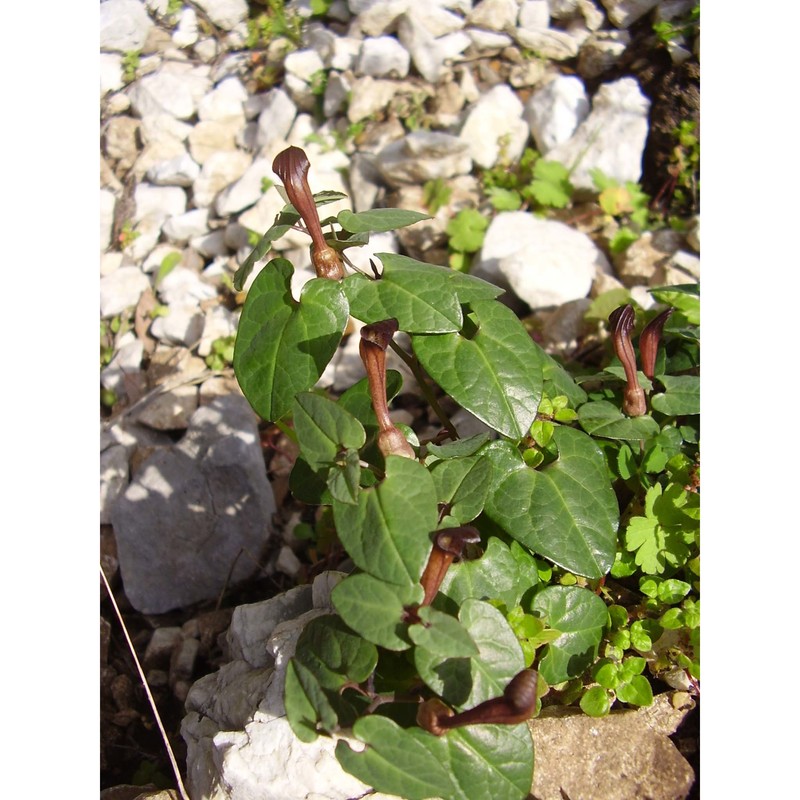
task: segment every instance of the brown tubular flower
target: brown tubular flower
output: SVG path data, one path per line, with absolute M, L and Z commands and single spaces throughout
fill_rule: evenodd
M 532 717 L 535 712 L 537 696 L 537 671 L 532 669 L 524 669 L 509 682 L 501 697 L 488 700 L 471 709 L 455 714 L 437 698 L 422 702 L 417 714 L 417 723 L 427 731 L 437 736 L 442 735 L 446 730 L 467 725 L 483 723 L 488 724 L 518 724 Z
M 275 157 L 272 166 L 273 171 L 282 181 L 289 200 L 301 216 L 312 239 L 311 255 L 313 264 L 318 277 L 338 280 L 344 277 L 344 269 L 341 259 L 336 251 L 328 245 L 324 237 L 316 205 L 306 177 L 311 164 L 302 148 L 290 146 Z
M 635 354 L 631 340 L 631 332 L 634 325 L 635 317 L 633 309 L 629 303 L 616 309 L 609 317 L 613 338 L 614 349 L 625 370 L 627 384 L 624 391 L 623 406 L 623 411 L 630 416 L 639 416 L 646 413 L 646 401 L 644 391 L 639 384 L 638 379 Z
M 670 307 L 653 319 L 643 330 L 640 336 L 639 343 L 642 365 L 642 370 L 647 377 L 652 381 L 654 377 L 655 363 L 664 325 L 672 314 L 674 309 Z
M 458 527 L 442 529 L 437 532 L 429 559 L 420 581 L 425 593 L 421 606 L 430 605 L 437 593 L 447 571 L 454 559 L 463 555 L 466 544 L 480 542 L 480 533 L 473 526 L 460 526 Z
M 389 319 L 364 326 L 361 331 L 361 340 L 359 344 L 359 352 L 366 369 L 371 397 L 379 428 L 377 444 L 384 456 L 397 455 L 415 459 L 416 457 L 413 450 L 401 432 L 390 419 L 386 392 L 386 361 L 385 352 L 398 328 L 397 319 Z

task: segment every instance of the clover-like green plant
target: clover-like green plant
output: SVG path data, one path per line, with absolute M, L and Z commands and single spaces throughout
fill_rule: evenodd
M 659 316 L 641 335 L 643 407 L 632 417 L 619 411 L 631 379 L 636 380 L 632 309 L 613 338 L 626 362 L 612 362 L 601 372 L 576 379 L 535 343 L 517 316 L 497 299 L 503 290 L 467 274 L 393 253 L 377 253 L 368 273 L 355 268 L 346 251 L 365 244 L 372 232 L 389 231 L 428 218 L 422 213 L 386 208 L 320 218 L 318 209 L 343 195 L 327 192 L 312 194 L 307 184 L 308 160 L 298 147 L 279 153 L 273 165 L 290 200 L 238 271 L 233 282 L 240 291 L 255 265 L 291 227 L 308 232 L 315 273 L 295 299 L 291 292 L 292 263 L 273 257 L 254 278 L 242 310 L 232 363 L 244 394 L 262 418 L 290 430 L 300 449 L 289 483 L 297 500 L 324 508 L 318 523 L 333 531 L 354 566 L 332 590 L 333 613 L 317 617 L 306 625 L 286 669 L 285 708 L 293 732 L 303 742 L 345 731 L 366 745 L 357 751 L 341 740 L 335 753 L 343 768 L 377 790 L 407 798 L 522 800 L 530 792 L 535 754 L 527 721 L 545 705 L 579 703 L 587 713 L 606 714 L 615 702 L 638 705 L 648 702 L 644 669 L 691 669 L 696 659 L 698 583 L 687 574 L 697 563 L 696 502 L 674 490 L 697 463 L 699 428 L 694 392 L 699 350 L 694 294 L 680 287 L 653 293 L 677 312 Z M 408 366 L 442 426 L 427 440 L 392 420 L 390 404 L 402 387 L 401 374 L 386 367 L 390 349 Z M 338 396 L 317 387 L 352 317 L 361 324 L 359 345 L 365 376 Z M 482 422 L 485 431 L 463 438 L 445 410 L 454 402 Z M 669 624 L 692 632 L 667 646 L 659 638 Z M 621 620 L 617 595 L 625 589 L 637 600 Z

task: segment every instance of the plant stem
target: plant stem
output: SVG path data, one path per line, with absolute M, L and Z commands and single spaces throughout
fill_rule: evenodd
M 421 368 L 417 359 L 411 356 L 398 346 L 396 342 L 392 341 L 390 345 L 393 350 L 404 362 L 409 368 L 416 379 L 423 394 L 434 412 L 447 430 L 453 440 L 459 439 L 458 434 L 453 424 L 447 415 L 443 410 L 427 384 L 427 378 Z

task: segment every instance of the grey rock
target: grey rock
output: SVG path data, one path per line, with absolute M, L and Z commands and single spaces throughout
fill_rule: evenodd
M 578 71 L 584 78 L 591 79 L 595 78 L 618 63 L 630 42 L 630 34 L 624 30 L 616 30 L 614 31 L 598 31 L 592 34 L 583 42 L 578 59 Z
M 547 155 L 556 145 L 569 141 L 580 123 L 589 114 L 589 103 L 582 80 L 574 76 L 557 76 L 546 85 L 531 96 L 526 105 L 524 115 L 540 153 Z
M 253 669 L 274 665 L 274 660 L 266 649 L 266 643 L 279 623 L 300 616 L 313 608 L 312 597 L 312 587 L 308 585 L 301 585 L 270 599 L 257 603 L 235 607 L 226 638 L 231 659 L 246 661 Z
M 575 167 L 570 179 L 576 188 L 594 192 L 594 185 L 589 171 L 597 167 L 607 176 L 621 182 L 630 181 L 637 182 L 641 176 L 642 155 L 648 131 L 648 117 L 650 102 L 642 93 L 634 78 L 623 78 L 615 82 L 602 85 L 593 98 L 591 112 L 578 128 L 570 140 L 555 147 L 548 153 L 548 158 Z
M 141 50 L 153 26 L 153 22 L 148 15 L 143 3 L 138 0 L 107 0 L 100 4 L 100 49 L 107 51 L 116 51 L 122 53 Z
M 605 257 L 588 236 L 560 222 L 538 218 L 527 211 L 501 212 L 489 224 L 478 262 L 472 273 L 500 285 L 509 287 L 518 298 L 534 309 L 555 306 L 588 296 L 597 270 L 610 272 L 610 266 Z
M 127 486 L 129 474 L 127 449 L 121 445 L 113 445 L 104 450 L 100 455 L 100 524 L 109 524 L 111 520 L 111 509 L 119 496 Z
M 390 186 L 397 187 L 404 184 L 420 183 L 437 178 L 447 178 L 469 173 L 472 168 L 472 160 L 469 154 L 469 143 L 454 135 L 438 132 L 417 131 L 387 145 L 377 155 L 376 165 L 383 177 Z
M 124 399 L 136 391 L 141 383 L 141 365 L 144 349 L 142 341 L 137 338 L 132 341 L 117 345 L 118 349 L 111 361 L 101 371 L 101 385 L 105 388 L 115 392 L 118 398 Z M 128 391 L 129 386 L 133 391 Z
M 331 119 L 340 114 L 347 103 L 351 95 L 351 84 L 345 76 L 335 72 L 331 72 L 328 78 L 323 99 L 323 113 L 327 119 Z
M 173 651 L 182 639 L 183 635 L 181 627 L 157 627 L 153 632 L 142 660 L 143 667 L 148 670 L 153 669 L 163 668 L 169 665 Z
M 188 427 L 191 417 L 197 409 L 199 404 L 197 387 L 191 383 L 186 383 L 163 391 L 156 395 L 147 398 L 147 403 L 136 413 L 136 420 L 142 424 L 158 431 L 175 431 L 184 430 Z
M 667 230 L 661 236 L 656 236 L 653 232 L 645 231 L 641 236 L 614 259 L 615 272 L 625 286 L 648 285 L 653 277 L 658 267 L 666 264 L 681 245 L 682 237 L 675 231 Z
M 144 613 L 160 613 L 217 596 L 229 580 L 234 583 L 245 579 L 257 569 L 256 560 L 270 534 L 270 519 L 276 505 L 266 475 L 255 416 L 244 397 L 233 395 L 215 400 L 193 413 L 185 439 L 173 448 L 158 451 L 148 458 L 112 510 L 112 521 L 117 539 L 120 568 L 127 597 L 135 608 Z

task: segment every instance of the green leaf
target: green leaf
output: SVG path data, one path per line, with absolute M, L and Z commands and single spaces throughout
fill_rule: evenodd
M 438 502 L 446 505 L 448 514 L 456 520 L 458 524 L 465 524 L 475 519 L 482 511 L 485 503 L 491 477 L 491 462 L 484 456 L 478 455 L 465 458 L 454 458 L 440 461 L 431 468 L 430 472 L 433 478 Z
M 357 504 L 361 477 L 360 455 L 356 449 L 347 449 L 344 455 L 328 473 L 327 484 L 332 498 L 342 503 Z
M 246 281 L 256 263 L 265 257 L 270 250 L 273 243 L 287 233 L 300 218 L 298 212 L 284 210 L 275 222 L 259 240 L 255 247 L 236 272 L 233 279 L 234 288 L 238 291 L 242 291 Z M 269 263 L 264 269 L 269 268 Z
M 447 268 L 424 264 L 404 256 L 382 253 L 377 255 L 384 267 L 381 279 L 373 280 L 359 273 L 348 276 L 342 283 L 350 305 L 350 314 L 368 324 L 391 318 L 397 319 L 400 330 L 412 333 L 431 333 L 454 332 L 460 329 L 463 321 L 462 312 L 457 293 L 451 282 L 452 272 Z
M 378 655 L 376 648 L 347 628 L 340 618 L 334 615 L 327 615 L 311 620 L 300 635 L 294 655 L 287 668 L 285 688 L 285 703 L 288 720 L 297 737 L 306 742 L 315 741 L 318 727 L 331 733 L 340 725 L 350 725 L 355 717 L 355 711 L 340 695 L 341 688 L 349 683 L 359 683 L 367 679 L 376 667 Z
M 478 648 L 469 633 L 459 621 L 453 617 L 427 606 L 419 609 L 418 613 L 422 623 L 409 626 L 408 633 L 415 645 L 426 650 L 433 655 L 444 658 L 477 656 L 479 652 Z
M 661 303 L 672 306 L 683 313 L 690 325 L 700 325 L 700 290 L 698 284 L 685 284 L 651 289 L 650 294 Z
M 595 661 L 605 626 L 609 623 L 605 602 L 589 590 L 575 586 L 549 586 L 537 593 L 532 604 L 532 610 L 545 618 L 549 626 L 562 632 L 560 637 L 546 647 L 539 665 L 539 673 L 548 684 L 553 685 L 578 676 Z
M 602 400 L 587 402 L 578 408 L 578 421 L 582 428 L 590 435 L 611 439 L 629 441 L 636 441 L 648 439 L 658 434 L 660 429 L 657 422 L 651 417 L 646 415 L 630 418 L 622 414 L 618 408 L 610 402 Z
M 390 231 L 411 225 L 421 220 L 432 219 L 429 215 L 414 211 L 391 208 L 381 208 L 355 213 L 346 209 L 339 212 L 337 219 L 340 225 L 347 231 L 354 233 Z
M 700 413 L 700 378 L 696 376 L 671 376 L 665 375 L 658 378 L 665 388 L 665 393 L 656 394 L 652 398 L 652 407 L 659 412 L 671 416 L 687 415 Z
M 522 198 L 519 193 L 515 190 L 498 187 L 490 187 L 486 193 L 487 197 L 491 205 L 498 211 L 514 211 L 520 209 L 522 205 Z
M 543 358 L 542 372 L 544 384 L 544 392 L 550 397 L 562 395 L 566 396 L 570 404 L 576 408 L 587 401 L 588 397 L 585 391 L 579 387 L 570 374 L 549 354 L 542 352 Z
M 485 216 L 475 209 L 467 208 L 459 211 L 446 227 L 446 232 L 450 238 L 450 247 L 454 250 L 467 253 L 475 253 L 481 248 L 489 221 Z
M 414 351 L 428 374 L 457 402 L 481 420 L 504 435 L 519 440 L 526 434 L 535 418 L 542 392 L 542 352 L 529 336 L 513 311 L 498 302 L 475 301 L 463 331 L 436 336 L 412 335 Z
M 479 650 L 476 654 L 466 657 L 454 657 L 443 659 L 422 648 L 415 648 L 414 659 L 419 675 L 429 688 L 459 710 L 472 706 L 501 694 L 503 688 L 524 666 L 522 651 L 518 640 L 501 612 L 488 603 L 473 599 L 466 599 L 459 610 L 459 620 Z
M 653 700 L 652 688 L 647 678 L 641 675 L 635 675 L 629 683 L 621 685 L 617 690 L 617 698 L 621 701 L 632 705 L 641 706 L 648 706 L 652 704 Z
M 470 456 L 477 452 L 489 439 L 489 433 L 482 432 L 470 437 L 450 442 L 443 445 L 437 445 L 430 442 L 427 446 L 428 452 L 440 459 L 444 459 L 464 457 Z
M 386 583 L 372 575 L 360 573 L 349 576 L 338 584 L 331 593 L 332 604 L 347 625 L 368 641 L 395 652 L 410 648 L 407 632 L 408 625 L 402 621 L 405 606 L 422 601 L 423 591 L 421 586 L 412 587 Z
M 554 441 L 559 453 L 557 460 L 540 470 L 529 469 L 510 444 L 500 442 L 488 444 L 486 451 L 493 460 L 493 478 L 485 511 L 487 515 L 510 535 L 532 550 L 575 574 L 596 579 L 607 573 L 613 564 L 616 547 L 616 531 L 619 515 L 616 497 L 608 481 L 605 459 L 596 444 L 585 434 L 570 428 L 558 427 L 554 433 Z
M 319 378 L 338 347 L 348 316 L 348 303 L 339 282 L 317 278 L 311 280 L 303 288 L 299 303 L 293 300 L 290 287 L 293 266 L 286 259 L 274 259 L 259 273 L 251 288 L 241 314 L 234 352 L 234 369 L 243 393 L 257 413 L 265 420 L 274 421 L 280 419 L 291 407 L 295 395 L 310 388 Z
M 601 659 L 592 670 L 592 676 L 603 688 L 612 690 L 618 688 L 621 678 L 619 665 L 609 659 Z
M 323 466 L 329 466 L 334 462 L 341 451 L 351 448 L 357 451 L 364 445 L 366 438 L 364 428 L 358 420 L 329 398 L 312 392 L 304 392 L 297 395 L 293 404 L 293 418 L 301 453 L 312 469 L 316 470 Z
M 181 252 L 177 251 L 172 251 L 164 257 L 159 267 L 154 283 L 154 287 L 157 288 L 165 277 L 179 264 L 183 257 Z
M 608 693 L 602 686 L 594 686 L 587 690 L 582 696 L 579 704 L 584 713 L 592 717 L 602 717 L 608 714 L 611 706 Z
M 677 603 L 685 597 L 691 590 L 691 585 L 683 581 L 676 579 L 669 579 L 662 582 L 658 585 L 658 598 L 664 603 L 670 605 Z
M 473 800 L 477 797 L 490 797 L 494 800 L 523 800 L 530 791 L 533 772 L 533 746 L 527 725 L 477 725 L 454 729 L 439 738 L 418 728 L 403 729 L 389 718 L 373 715 L 358 720 L 353 728 L 353 735 L 368 746 L 359 753 L 343 741 L 337 742 L 336 757 L 345 770 L 378 791 L 413 800 L 437 797 L 443 800 Z
M 569 180 L 569 171 L 562 163 L 554 161 L 538 160 L 535 165 L 533 171 L 534 179 L 529 188 L 530 193 L 540 205 L 556 208 L 565 208 L 570 202 L 574 188 Z
M 383 581 L 400 586 L 410 587 L 418 585 L 432 547 L 430 534 L 437 528 L 438 514 L 434 482 L 428 470 L 414 460 L 391 455 L 386 458 L 386 478 L 376 487 L 360 492 L 357 505 L 344 504 L 334 500 L 333 507 L 335 523 L 340 540 L 355 564 L 360 568 Z
M 485 553 L 480 558 L 472 560 L 464 560 L 450 566 L 439 591 L 460 605 L 468 598 L 483 599 L 499 599 L 509 607 L 515 606 L 526 591 L 539 582 L 535 560 L 515 542 L 509 547 L 496 537 L 490 537 Z

